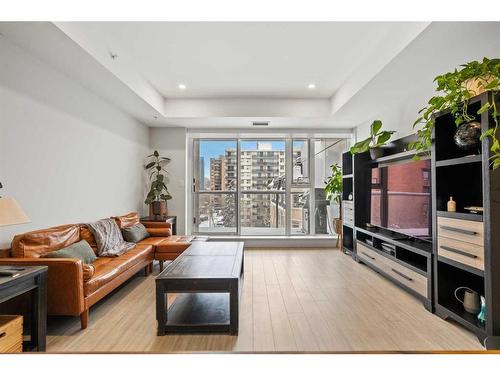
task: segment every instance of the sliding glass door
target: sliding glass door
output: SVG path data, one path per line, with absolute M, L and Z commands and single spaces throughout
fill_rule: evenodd
M 240 231 L 242 235 L 286 235 L 286 207 L 285 196 L 286 166 L 285 140 L 241 140 L 240 145 L 240 153 L 239 157 L 240 163 Z
M 195 153 L 193 189 L 194 206 L 194 232 L 201 233 L 214 233 L 237 234 L 237 163 L 237 140 L 200 140 L 195 142 L 194 155 Z
M 327 222 L 331 217 L 329 210 L 330 202 L 326 201 L 323 191 L 324 181 L 328 175 L 330 165 L 341 160 L 341 153 L 347 145 L 346 139 L 300 139 L 284 137 L 264 139 L 194 139 L 193 144 L 193 232 L 207 234 L 225 234 L 255 236 L 271 236 L 325 234 L 331 233 L 331 225 Z

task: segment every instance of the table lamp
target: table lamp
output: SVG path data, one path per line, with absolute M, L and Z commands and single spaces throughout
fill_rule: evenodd
M 16 201 L 16 200 L 12 198 L 0 197 L 0 226 L 6 226 L 10 225 L 21 224 L 30 222 L 30 220 Z M 0 188 L 2 188 L 2 184 L 0 182 Z

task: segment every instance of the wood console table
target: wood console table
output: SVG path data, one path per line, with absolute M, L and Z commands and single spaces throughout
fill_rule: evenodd
M 48 267 L 44 266 L 19 266 L 19 275 L 14 277 L 8 276 L 0 276 L 0 304 L 25 293 L 31 292 L 31 315 L 30 319 L 31 335 L 30 341 L 23 342 L 23 350 L 45 351 L 46 347 L 47 304 L 47 275 Z M 12 269 L 17 267 L 11 266 L 0 266 L 3 269 Z
M 144 217 L 139 218 L 142 223 L 142 221 L 157 222 L 167 222 L 171 224 L 172 228 L 172 235 L 176 235 L 177 233 L 176 218 L 176 216 L 148 216 Z

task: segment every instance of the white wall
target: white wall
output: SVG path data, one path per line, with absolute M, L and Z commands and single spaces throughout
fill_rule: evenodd
M 500 23 L 496 22 L 434 22 L 425 30 L 402 52 L 391 61 L 365 88 L 364 92 L 352 101 L 352 105 L 356 105 L 359 111 L 363 112 L 363 104 L 370 105 L 376 104 L 378 111 L 370 112 L 367 120 L 357 126 L 356 133 L 357 141 L 369 135 L 369 127 L 373 120 L 378 119 L 382 120 L 384 129 L 397 131 L 393 138 L 399 138 L 414 133 L 412 126 L 418 115 L 418 111 L 423 108 L 435 92 L 436 85 L 433 81 L 435 76 L 451 71 L 460 65 L 473 60 L 481 60 L 485 57 L 494 58 L 498 56 L 499 47 Z
M 91 221 L 135 210 L 142 209 L 143 191 L 142 168 L 143 160 L 148 151 L 148 129 L 96 95 L 0 37 L 0 180 L 4 186 L 0 195 L 15 197 L 32 221 L 28 224 L 0 228 L 0 248 L 8 247 L 14 234 L 66 223 Z
M 158 150 L 161 156 L 169 157 L 171 161 L 167 166 L 168 175 L 169 181 L 167 185 L 170 192 L 173 198 L 167 203 L 169 215 L 177 216 L 177 234 L 186 234 L 186 182 L 187 174 L 186 147 L 187 143 L 186 136 L 186 128 L 150 128 L 149 137 L 150 135 L 150 145 L 151 151 Z

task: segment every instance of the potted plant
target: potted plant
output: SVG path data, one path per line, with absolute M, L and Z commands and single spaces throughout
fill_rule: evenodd
M 381 120 L 375 120 L 370 127 L 370 137 L 354 144 L 350 149 L 352 155 L 365 152 L 370 150 L 370 155 L 372 159 L 376 159 L 383 156 L 383 151 L 382 146 L 384 146 L 391 137 L 395 131 L 385 131 L 381 130 L 382 126 Z
M 324 188 L 326 199 L 331 202 L 333 200 L 334 204 L 338 205 L 339 211 L 338 218 L 334 218 L 334 226 L 336 234 L 340 235 L 338 228 L 342 227 L 341 223 L 342 215 L 342 196 L 343 184 L 342 169 L 338 164 L 334 164 L 330 166 L 332 173 L 330 177 L 325 181 L 326 186 Z
M 150 188 L 144 203 L 150 206 L 150 214 L 157 216 L 166 216 L 167 212 L 167 201 L 172 199 L 167 187 L 168 179 L 162 172 L 168 173 L 165 167 L 170 161 L 170 158 L 160 156 L 158 151 L 155 150 L 154 153 L 147 157 L 150 161 L 144 166 L 145 170 L 149 172 Z
M 481 114 L 488 111 L 494 120 L 494 126 L 481 134 L 480 141 L 489 136 L 492 155 L 490 159 L 494 170 L 500 166 L 500 144 L 497 134 L 499 123 L 499 114 L 497 110 L 497 105 L 494 99 L 500 90 L 500 59 L 493 59 L 483 58 L 482 62 L 474 61 L 462 65 L 459 69 L 437 76 L 434 80 L 437 84 L 436 90 L 437 94 L 429 99 L 427 106 L 419 111 L 420 116 L 415 121 L 413 127 L 421 126 L 416 133 L 418 139 L 414 142 L 410 143 L 408 148 L 420 152 L 428 152 L 432 145 L 433 130 L 435 125 L 435 114 L 443 110 L 449 109 L 457 127 L 472 123 L 476 118 L 468 112 L 468 104 L 471 98 L 487 91 L 491 92 L 487 102 L 476 113 Z M 415 159 L 420 158 L 415 155 Z

